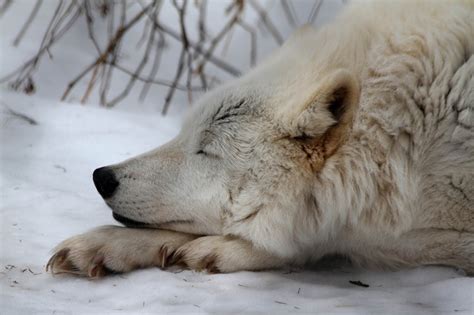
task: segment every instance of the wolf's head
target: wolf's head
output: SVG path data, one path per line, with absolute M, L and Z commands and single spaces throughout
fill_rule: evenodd
M 295 36 L 264 63 L 246 75 L 205 95 L 195 106 L 177 137 L 158 149 L 118 164 L 99 169 L 94 172 L 95 185 L 113 211 L 115 218 L 128 226 L 148 226 L 201 234 L 215 234 L 228 233 L 251 239 L 264 237 L 277 238 L 272 232 L 290 224 L 309 208 L 314 209 L 315 214 L 305 225 L 317 224 L 317 213 L 326 209 L 319 209 L 313 194 L 313 181 L 324 166 L 326 160 L 335 154 L 349 132 L 359 96 L 358 84 L 352 73 L 342 67 L 320 66 L 313 61 L 319 56 L 313 42 L 313 31 L 306 29 Z

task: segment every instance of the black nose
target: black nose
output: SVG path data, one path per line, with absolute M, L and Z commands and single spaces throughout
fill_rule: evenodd
M 113 172 L 110 168 L 103 167 L 96 169 L 93 173 L 93 180 L 96 187 L 100 195 L 104 198 L 110 198 L 114 193 L 120 182 L 117 181 Z

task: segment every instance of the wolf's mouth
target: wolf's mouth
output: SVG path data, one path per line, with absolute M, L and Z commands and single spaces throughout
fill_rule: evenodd
M 127 227 L 147 227 L 149 224 L 142 222 L 136 221 L 125 217 L 114 212 L 113 213 L 113 218 L 119 222 L 123 224 Z
M 136 228 L 157 228 L 164 227 L 168 225 L 177 224 L 190 224 L 194 222 L 193 220 L 172 220 L 159 223 L 160 224 L 147 223 L 133 220 L 118 214 L 114 212 L 112 212 L 113 216 L 114 219 L 123 224 L 127 227 Z

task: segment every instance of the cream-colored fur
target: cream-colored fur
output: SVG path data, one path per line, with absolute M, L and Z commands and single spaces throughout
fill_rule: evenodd
M 198 104 L 177 138 L 155 151 L 111 167 L 120 182 L 119 190 L 106 201 L 114 212 L 154 229 L 107 228 L 90 232 L 61 243 L 50 262 L 53 272 L 74 271 L 91 276 L 102 275 L 94 269 L 97 262 L 104 268 L 123 272 L 138 267 L 181 263 L 195 269 L 226 272 L 275 268 L 290 264 L 300 265 L 334 253 L 346 255 L 357 264 L 395 268 L 432 264 L 455 266 L 474 274 L 474 1 L 377 1 L 350 5 L 333 23 L 318 31 L 305 27 L 292 36 L 283 47 L 246 75 L 207 94 Z M 158 262 L 155 258 L 163 244 L 171 244 Z M 161 229 L 208 236 L 199 237 L 165 231 Z M 130 236 L 138 243 L 127 243 Z

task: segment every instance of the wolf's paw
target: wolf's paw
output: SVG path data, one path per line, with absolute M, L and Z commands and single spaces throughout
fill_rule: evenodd
M 167 266 L 170 257 L 178 247 L 196 238 L 186 234 L 157 230 L 144 230 L 125 228 L 108 225 L 71 238 L 64 241 L 55 248 L 54 253 L 47 264 L 46 269 L 55 274 L 67 273 L 85 276 L 92 278 L 98 278 L 108 274 L 125 272 L 135 269 L 155 266 L 163 268 Z
M 246 270 L 258 270 L 276 268 L 284 265 L 283 260 L 261 250 L 255 249 L 251 243 L 240 239 L 223 236 L 204 236 L 196 239 L 180 247 L 171 257 L 170 263 L 187 267 L 197 271 L 206 271 L 210 273 L 225 273 Z

